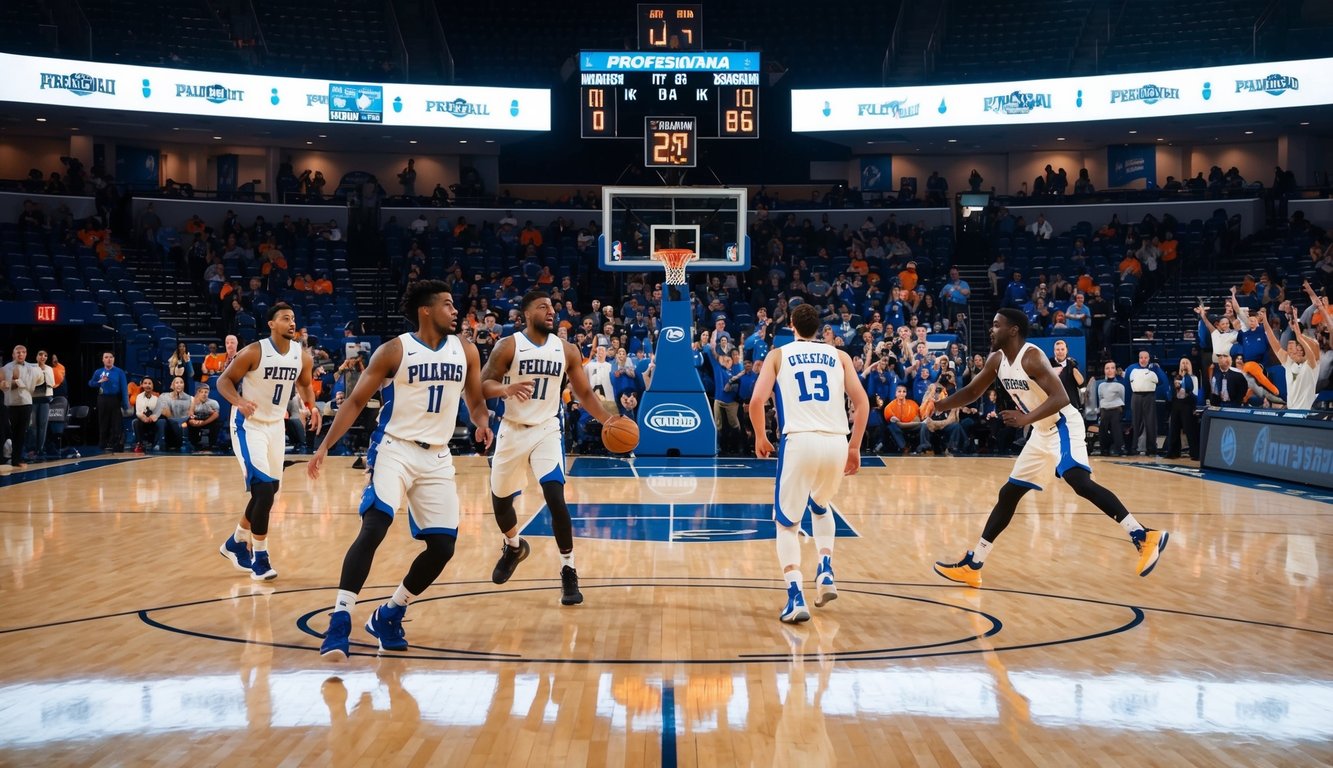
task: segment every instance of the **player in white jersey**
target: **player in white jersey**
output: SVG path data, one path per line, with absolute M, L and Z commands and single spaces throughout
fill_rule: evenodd
M 1059 477 L 1124 528 L 1139 553 L 1136 571 L 1142 577 L 1151 572 L 1168 541 L 1169 533 L 1143 527 L 1111 491 L 1092 481 L 1083 422 L 1044 352 L 1026 341 L 1029 323 L 1023 311 L 1005 308 L 994 317 L 991 332 L 992 352 L 979 372 L 966 387 L 934 405 L 937 410 L 955 409 L 975 402 L 997 378 L 1018 409 L 1003 411 L 1000 415 L 1007 427 L 1033 426 L 1007 483 L 1002 488 L 976 547 L 957 563 L 936 562 L 934 570 L 946 579 L 980 588 L 980 571 L 996 538 L 1007 527 L 1021 498 L 1031 489 L 1039 490 L 1053 477 Z
M 307 469 L 310 479 L 317 479 L 330 447 L 336 445 L 369 401 L 378 394 L 382 404 L 367 456 L 369 479 L 360 501 L 361 530 L 344 557 L 337 597 L 320 655 L 339 662 L 349 654 L 352 609 L 371 569 L 374 555 L 399 509 L 405 506 L 411 535 L 425 545 L 391 598 L 372 613 L 364 627 L 383 650 L 405 650 L 408 646 L 402 626 L 408 604 L 434 582 L 454 554 L 459 520 L 459 504 L 450 444 L 457 420 L 460 397 L 465 400 L 479 443 L 491 444 L 488 414 L 481 387 L 479 354 L 474 344 L 455 335 L 457 313 L 448 285 L 436 279 L 412 283 L 403 301 L 402 312 L 417 328 L 416 333 L 405 333 L 379 347 L 336 416 Z
M 504 338 L 493 349 L 482 375 L 486 398 L 504 398 L 504 413 L 498 432 L 491 473 L 492 504 L 496 522 L 504 536 L 501 555 L 493 571 L 493 583 L 504 584 L 530 552 L 530 545 L 519 536 L 514 500 L 526 483 L 529 469 L 538 481 L 551 516 L 551 526 L 561 557 L 562 605 L 575 605 L 583 601 L 574 564 L 572 524 L 564 496 L 564 458 L 561 390 L 566 376 L 573 394 L 590 416 L 605 425 L 623 418 L 605 407 L 591 388 L 578 349 L 555 334 L 555 311 L 548 293 L 535 289 L 524 295 L 519 306 L 525 323 L 523 331 Z
M 279 486 L 284 464 L 285 424 L 289 400 L 298 394 L 310 413 L 310 428 L 317 433 L 321 423 L 312 386 L 312 355 L 296 342 L 297 328 L 292 307 L 279 301 L 268 310 L 269 337 L 248 345 L 231 361 L 218 380 L 218 391 L 232 406 L 232 447 L 242 469 L 250 500 L 236 530 L 218 550 L 239 570 L 248 571 L 254 580 L 272 580 L 278 575 L 270 561 L 267 543 L 270 515 Z
M 868 419 L 869 401 L 847 353 L 812 339 L 819 328 L 819 312 L 810 304 L 801 304 L 792 311 L 791 324 L 797 339 L 770 353 L 765 359 L 749 405 L 749 413 L 755 436 L 755 455 L 766 459 L 774 450 L 765 433 L 765 405 L 775 389 L 780 438 L 774 508 L 779 562 L 787 583 L 788 601 L 779 619 L 792 624 L 811 619 L 801 586 L 799 528 L 807 508 L 812 512 L 812 527 L 819 557 L 815 580 L 817 591 L 815 606 L 821 607 L 837 596 L 831 563 L 835 534 L 834 516 L 829 513 L 829 503 L 838 490 L 844 474 L 856 474 L 860 465 L 859 449 Z M 849 436 L 847 398 L 851 399 L 852 423 Z

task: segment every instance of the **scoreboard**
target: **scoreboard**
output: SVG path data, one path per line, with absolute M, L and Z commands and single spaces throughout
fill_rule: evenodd
M 720 52 L 667 50 L 638 52 L 608 52 L 584 51 L 579 54 L 580 67 L 581 131 L 582 138 L 645 138 L 646 118 L 670 117 L 694 118 L 698 138 L 758 138 L 759 130 L 761 56 L 755 51 L 728 51 Z

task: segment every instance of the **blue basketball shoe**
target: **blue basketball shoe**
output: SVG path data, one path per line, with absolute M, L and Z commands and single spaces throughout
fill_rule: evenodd
M 243 572 L 251 572 L 252 557 L 248 547 L 244 542 L 238 542 L 232 534 L 219 548 L 220 554 L 230 561 L 237 570 Z
M 780 618 L 783 623 L 798 623 L 809 621 L 811 617 L 799 584 L 793 583 L 788 586 L 788 600 Z
M 335 611 L 330 616 L 329 625 L 320 648 L 320 656 L 328 660 L 341 662 L 346 659 L 349 654 L 351 623 L 350 614 L 346 611 Z
M 408 645 L 402 625 L 402 621 L 405 615 L 406 607 L 395 606 L 392 602 L 388 602 L 375 609 L 365 626 L 368 633 L 379 640 L 379 647 L 381 651 L 402 651 L 407 649 Z
M 814 603 L 815 607 L 822 607 L 838 597 L 837 590 L 831 565 L 831 557 L 825 556 L 821 558 L 816 573 L 815 581 L 817 593 Z

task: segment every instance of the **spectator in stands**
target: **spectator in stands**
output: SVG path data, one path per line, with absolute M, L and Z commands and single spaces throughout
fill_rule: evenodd
M 172 452 L 181 451 L 184 434 L 184 425 L 193 415 L 193 399 L 185 391 L 185 384 L 183 378 L 177 377 L 172 380 L 170 390 L 159 397 L 157 412 L 158 440 L 160 447 Z
M 1232 330 L 1229 318 L 1225 316 L 1219 318 L 1215 326 L 1209 319 L 1206 306 L 1201 303 L 1195 309 L 1195 313 L 1199 316 L 1201 325 L 1205 328 L 1211 340 L 1212 359 L 1215 364 L 1219 363 L 1221 355 L 1226 354 L 1228 358 L 1228 368 L 1230 368 L 1230 354 L 1233 346 L 1237 341 L 1238 331 Z
M 106 352 L 103 356 L 103 367 L 95 371 L 88 382 L 88 386 L 98 390 L 99 448 L 114 454 L 123 448 L 122 413 L 129 410 L 128 384 L 125 372 L 116 366 L 114 353 Z
M 968 180 L 971 192 L 976 193 L 981 192 L 981 188 L 984 180 L 976 168 L 972 169 L 972 170 Z
M 968 300 L 971 294 L 970 285 L 960 277 L 959 270 L 955 267 L 951 267 L 949 271 L 949 280 L 940 291 L 940 298 L 944 305 L 945 316 L 951 318 L 960 313 L 966 313 Z
M 179 342 L 175 350 L 166 362 L 167 375 L 171 377 L 182 377 L 187 381 L 194 380 L 195 370 L 185 342 Z
M 1284 370 L 1286 382 L 1286 405 L 1288 409 L 1307 410 L 1312 407 L 1317 393 L 1316 380 L 1318 373 L 1320 353 L 1317 343 L 1301 332 L 1299 317 L 1295 310 L 1291 309 L 1288 318 L 1295 337 L 1287 343 L 1285 351 L 1281 348 L 1264 311 L 1259 310 L 1259 319 L 1263 326 L 1271 349 Z
M 894 400 L 886 407 L 884 412 L 888 425 L 889 435 L 899 453 L 905 453 L 909 450 L 906 435 L 916 430 L 920 427 L 921 416 L 918 404 L 907 397 L 908 388 L 906 384 L 899 384 L 896 388 Z
M 189 442 L 195 451 L 209 451 L 216 440 L 220 424 L 220 407 L 217 401 L 209 397 L 210 387 L 206 384 L 199 384 L 196 388 L 194 397 L 191 402 L 191 412 L 185 423 Z M 293 402 L 299 398 L 292 398 Z
M 1064 311 L 1067 327 L 1072 330 L 1086 330 L 1090 325 L 1092 316 L 1090 308 L 1085 304 L 1085 294 L 1077 291 L 1074 295 L 1074 302 Z
M 13 350 L 12 361 L 0 368 L 0 388 L 3 392 L 3 399 L 11 443 L 11 464 L 15 469 L 26 467 L 25 440 L 32 417 L 33 393 L 44 378 L 37 366 L 27 362 L 27 351 L 24 345 L 16 345 Z
M 932 171 L 926 182 L 927 197 L 926 198 L 927 205 L 941 207 L 947 205 L 948 182 L 936 171 Z
M 1156 394 L 1159 385 L 1167 380 L 1165 373 L 1157 363 L 1152 361 L 1150 352 L 1142 349 L 1138 354 L 1138 362 L 1128 367 L 1124 373 L 1131 392 L 1131 416 L 1134 423 L 1129 455 L 1136 455 L 1142 437 L 1145 456 L 1156 456 L 1158 451 L 1157 430 Z
M 1027 287 L 1020 272 L 1016 270 L 1011 273 L 1010 281 L 1002 296 L 1001 306 L 1020 309 L 1028 302 L 1029 295 Z
M 328 242 L 338 242 L 342 240 L 342 233 L 337 221 L 335 219 L 331 219 L 319 235 Z
M 320 273 L 318 278 L 313 283 L 313 293 L 316 295 L 332 295 L 334 290 L 333 284 L 326 274 Z
M 1040 240 L 1050 240 L 1053 234 L 1053 228 L 1049 221 L 1045 220 L 1044 213 L 1038 213 L 1036 219 L 1026 230 Z
M 1209 405 L 1238 407 L 1243 406 L 1246 401 L 1250 386 L 1243 374 L 1231 367 L 1232 358 L 1229 353 L 1214 353 L 1216 368 L 1210 380 Z
M 1095 382 L 1095 389 L 1090 390 L 1099 421 L 1099 431 L 1102 456 L 1109 456 L 1113 451 L 1116 456 L 1125 454 L 1123 427 L 1123 420 L 1125 401 L 1125 385 L 1117 373 L 1116 363 L 1107 361 L 1104 366 L 1102 379 Z
M 134 424 L 136 440 L 134 449 L 134 453 L 142 453 L 146 450 L 157 447 L 158 423 L 158 407 L 160 398 L 155 391 L 153 379 L 146 377 L 141 381 L 141 388 L 133 403 L 135 418 Z
M 1202 391 L 1198 377 L 1194 375 L 1191 360 L 1182 356 L 1172 380 L 1165 458 L 1176 459 L 1180 458 L 1182 447 L 1182 433 L 1189 443 L 1189 457 L 1195 460 L 1199 458 L 1198 435 L 1198 426 L 1194 411 L 1199 404 L 1199 396 Z
M 908 261 L 904 269 L 898 273 L 898 284 L 902 290 L 900 297 L 907 305 L 911 311 L 915 311 L 921 299 L 921 295 L 916 290 L 920 280 L 915 261 Z
M 35 356 L 36 383 L 32 392 L 33 409 L 31 418 L 32 444 L 31 458 L 39 461 L 44 457 L 46 436 L 48 431 L 50 406 L 57 386 L 56 371 L 48 362 L 49 356 L 45 350 L 38 350 Z
M 947 397 L 948 393 L 939 383 L 930 384 L 923 396 L 920 410 L 921 425 L 918 430 L 918 447 L 913 451 L 913 455 L 924 454 L 928 447 L 938 456 L 948 453 L 955 453 L 954 446 L 961 443 L 962 430 L 958 423 L 958 409 L 938 410 L 934 407 L 936 402 Z
M 398 179 L 403 188 L 403 195 L 407 197 L 416 197 L 415 185 L 417 174 L 415 167 L 415 160 L 410 158 L 407 162 L 406 166 L 398 175 Z
M 1095 190 L 1089 176 L 1089 172 L 1085 167 L 1080 170 L 1074 186 L 1074 195 L 1083 195 L 1092 194 Z
M 1143 266 L 1137 255 L 1137 252 L 1129 251 L 1124 257 L 1118 266 L 1120 274 L 1119 278 L 1121 282 L 1131 278 L 1138 279 L 1142 277 L 1143 271 Z

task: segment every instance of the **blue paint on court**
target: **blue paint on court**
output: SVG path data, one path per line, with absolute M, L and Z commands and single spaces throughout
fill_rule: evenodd
M 73 463 L 44 467 L 35 467 L 30 465 L 28 469 L 14 471 L 7 475 L 0 475 L 0 488 L 13 486 L 21 483 L 53 478 L 133 460 L 135 459 L 108 459 L 101 459 L 81 460 Z
M 1313 486 L 1285 482 L 1269 478 L 1212 469 L 1202 469 L 1197 466 L 1149 462 L 1131 462 L 1130 466 L 1166 472 L 1177 475 L 1251 489 L 1265 491 L 1327 504 L 1333 504 L 1333 490 L 1323 489 Z
M 665 768 L 675 768 L 677 764 L 676 741 L 676 720 L 674 686 L 671 682 L 663 681 L 662 690 L 661 765 Z
M 585 538 L 666 542 L 714 542 L 776 539 L 776 526 L 772 519 L 772 505 L 765 503 L 689 503 L 667 504 L 582 503 L 569 505 L 574 535 Z M 553 536 L 548 508 L 544 507 L 523 529 L 522 536 Z M 836 537 L 857 537 L 856 533 L 836 509 L 832 509 Z M 800 527 L 813 536 L 808 510 Z
M 762 459 L 742 457 L 684 457 L 676 458 L 654 457 L 635 458 L 597 457 L 580 457 L 574 459 L 569 471 L 571 477 L 628 478 L 641 477 L 706 477 L 729 478 L 775 478 L 777 462 L 773 459 Z M 884 460 L 877 456 L 862 456 L 862 468 L 882 468 L 886 466 Z

